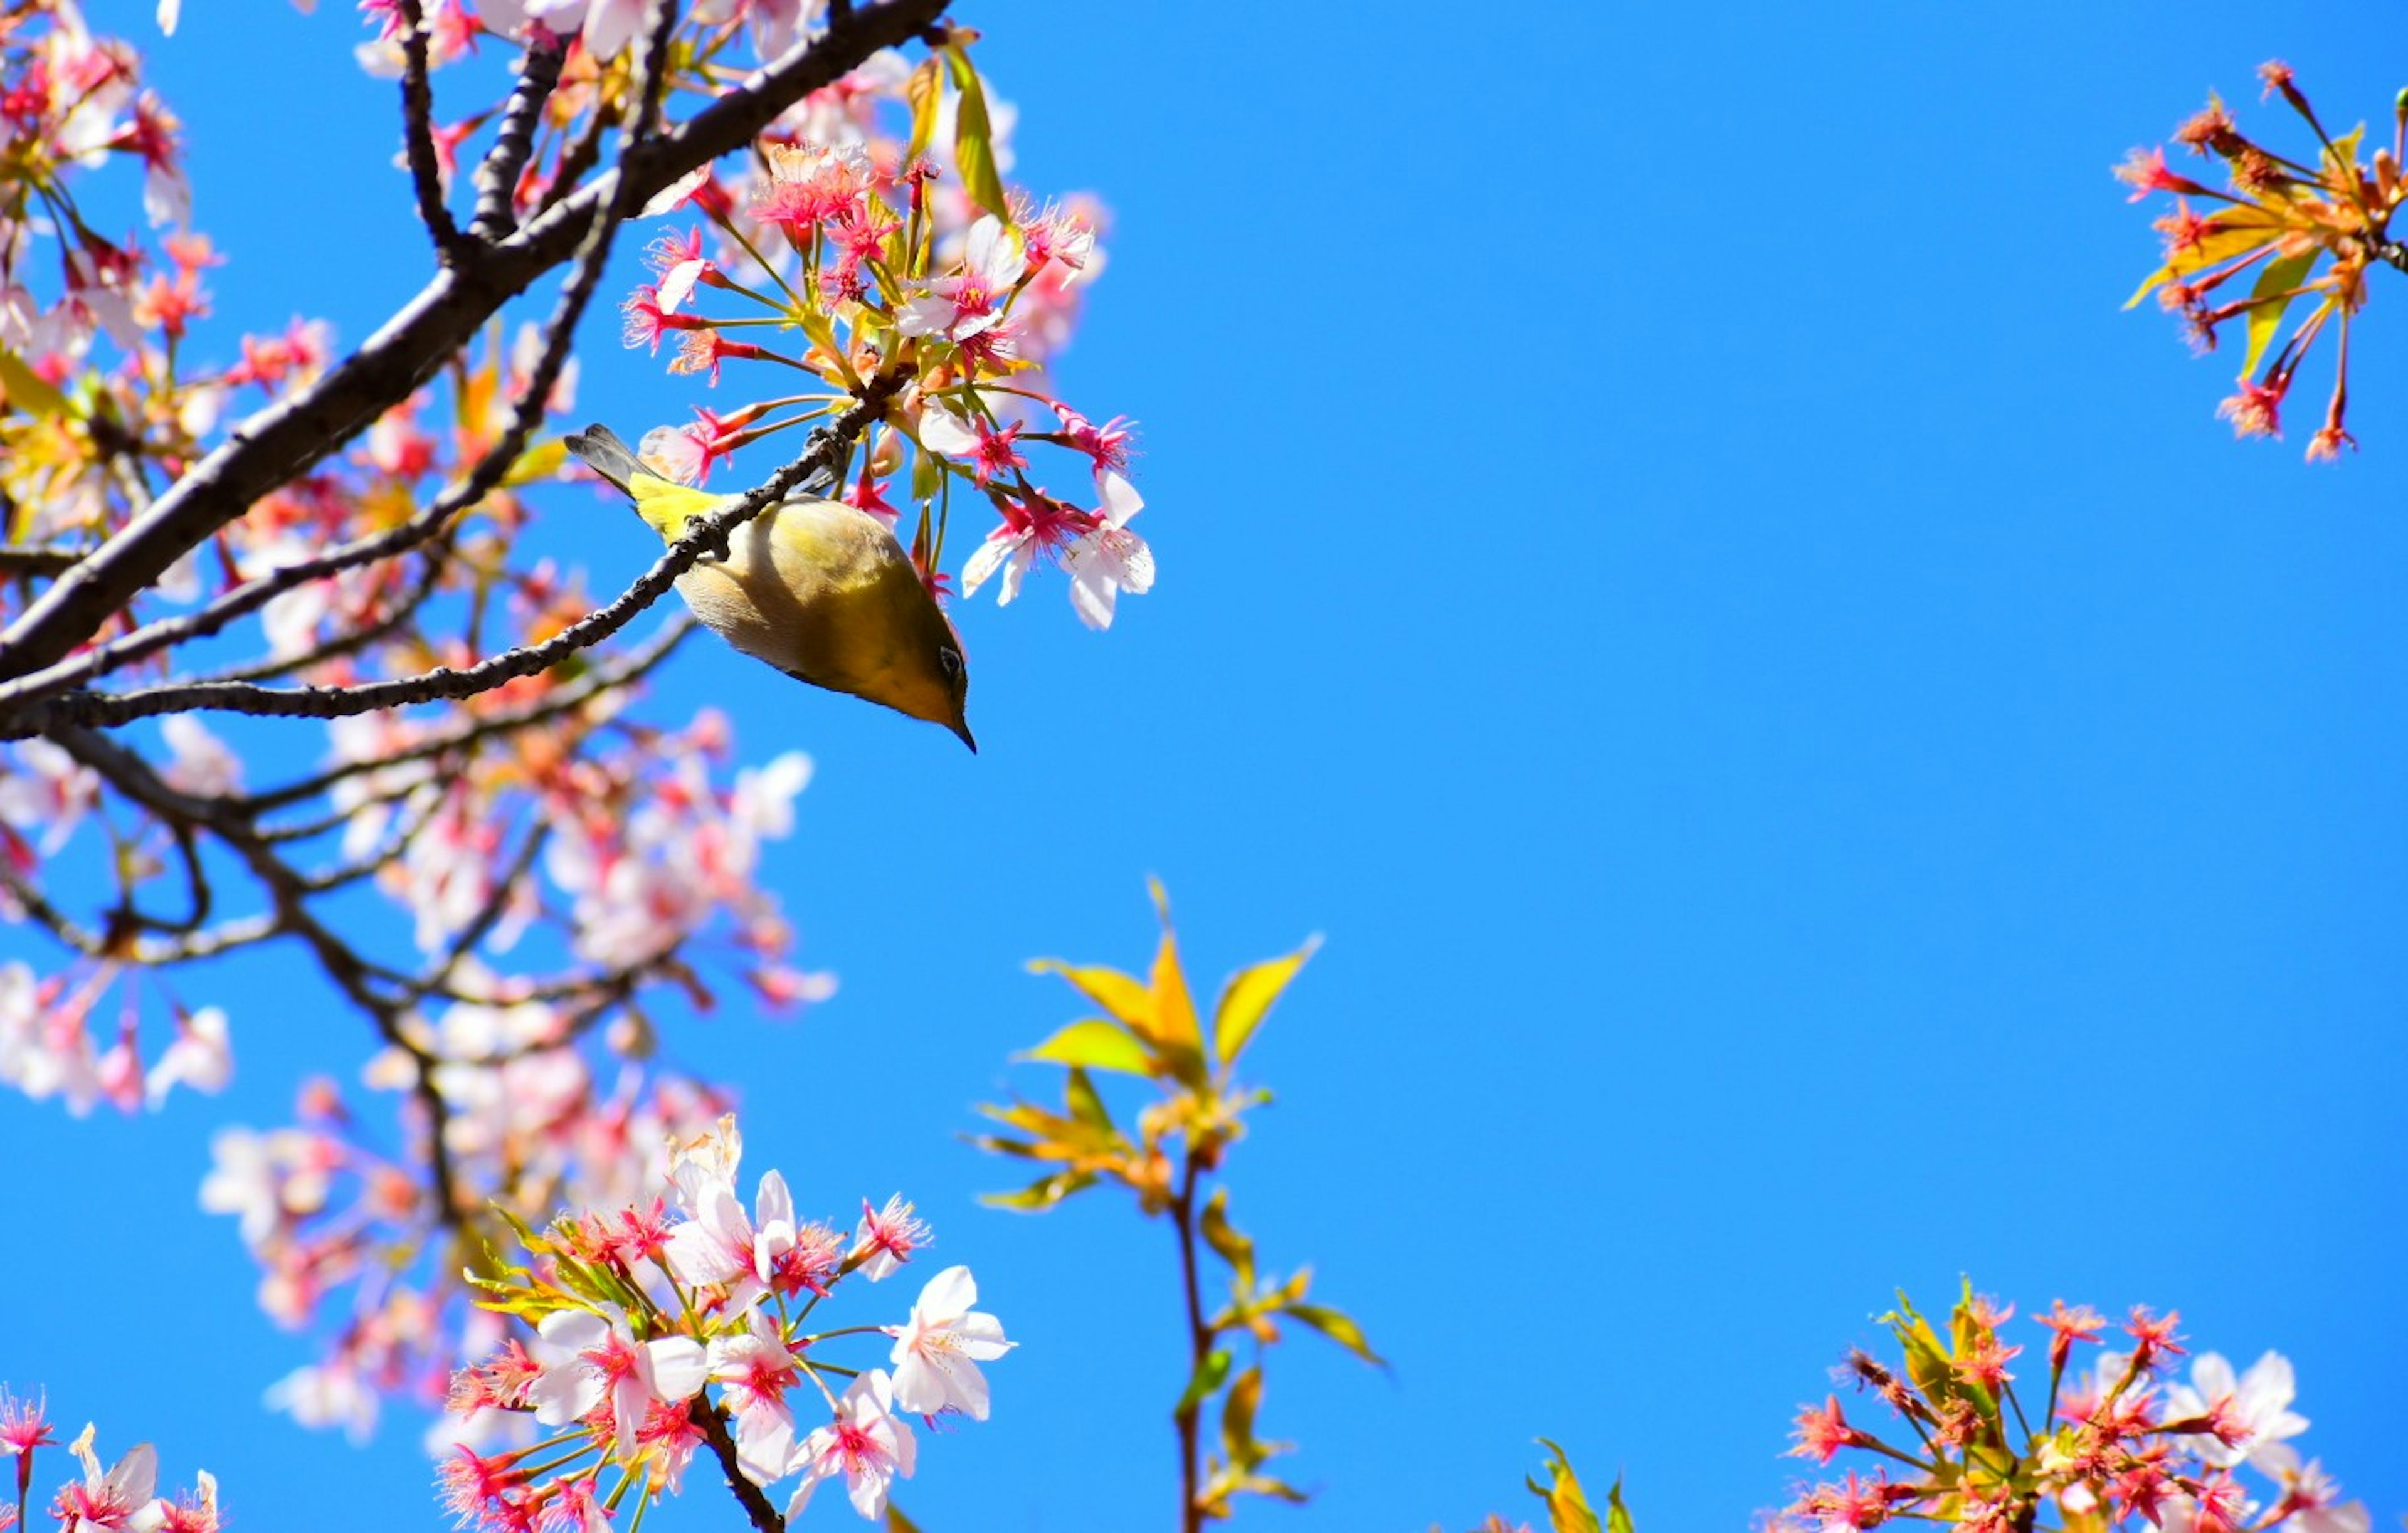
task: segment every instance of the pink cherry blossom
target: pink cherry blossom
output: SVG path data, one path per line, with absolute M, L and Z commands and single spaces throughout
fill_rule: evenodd
M 813 1431 L 800 1445 L 786 1469 L 802 1478 L 785 1511 L 789 1523 L 800 1515 L 819 1482 L 843 1474 L 852 1504 L 864 1517 L 875 1520 L 883 1516 L 893 1480 L 913 1474 L 916 1446 L 910 1428 L 894 1415 L 891 1381 L 883 1370 L 872 1369 L 857 1378 L 837 1403 L 834 1422 Z
M 532 1352 L 541 1368 L 529 1392 L 538 1423 L 566 1426 L 608 1400 L 616 1428 L 615 1450 L 623 1459 L 633 1454 L 648 1406 L 653 1401 L 681 1401 L 702 1387 L 708 1373 L 705 1348 L 690 1337 L 666 1337 L 638 1343 L 625 1323 L 590 1311 L 558 1311 L 542 1319 Z
M 937 1273 L 923 1289 L 904 1326 L 884 1328 L 896 1339 L 890 1359 L 896 1366 L 893 1381 L 895 1401 L 903 1411 L 930 1415 L 951 1409 L 983 1422 L 989 1413 L 989 1390 L 977 1363 L 998 1358 L 1012 1346 L 995 1315 L 972 1311 L 977 1288 L 968 1267 L 957 1265 Z

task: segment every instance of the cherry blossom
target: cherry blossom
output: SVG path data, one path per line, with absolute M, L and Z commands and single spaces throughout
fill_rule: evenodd
M 886 1328 L 896 1340 L 889 1361 L 894 1362 L 893 1397 L 901 1410 L 927 1415 L 953 1409 L 982 1422 L 988 1416 L 989 1390 L 976 1363 L 996 1359 L 1011 1347 L 995 1315 L 972 1311 L 977 1290 L 968 1267 L 957 1265 L 937 1273 L 923 1289 L 905 1325 Z
M 882 1518 L 894 1479 L 912 1476 L 917 1448 L 910 1428 L 894 1415 L 892 1383 L 884 1370 L 873 1369 L 859 1376 L 837 1402 L 834 1422 L 812 1431 L 797 1448 L 787 1469 L 802 1477 L 784 1512 L 790 1523 L 801 1513 L 820 1482 L 842 1474 L 852 1504 L 864 1518 Z

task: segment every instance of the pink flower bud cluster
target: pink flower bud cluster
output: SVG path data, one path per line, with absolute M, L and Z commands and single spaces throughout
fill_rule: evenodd
M 2217 1353 L 2198 1355 L 2186 1382 L 2176 1376 L 2178 1315 L 2134 1308 L 2124 1328 L 2131 1349 L 2100 1352 L 2086 1368 L 2070 1367 L 2076 1344 L 2097 1344 L 2108 1323 L 2091 1309 L 2059 1303 L 2035 1322 L 2048 1333 L 2044 1391 L 2016 1388 L 2025 1345 L 2005 1343 L 2000 1332 L 2014 1311 L 1968 1292 L 1943 1333 L 1907 1306 L 1886 1318 L 1905 1354 L 1896 1368 L 1858 1350 L 1837 1373 L 1886 1406 L 1888 1426 L 1880 1432 L 1847 1415 L 1836 1395 L 1799 1415 L 1791 1453 L 1828 1465 L 1842 1452 L 1877 1456 L 1873 1469 L 1811 1485 L 1766 1525 L 1774 1533 L 1845 1533 L 1900 1518 L 1935 1521 L 1981 1533 L 2019 1533 L 2053 1513 L 2063 1527 L 2165 1529 L 2165 1533 L 2371 1533 L 2365 1505 L 2342 1501 L 2338 1483 L 2291 1444 L 2309 1424 L 2291 1410 L 2295 1390 L 2290 1363 L 2271 1351 L 2241 1375 Z

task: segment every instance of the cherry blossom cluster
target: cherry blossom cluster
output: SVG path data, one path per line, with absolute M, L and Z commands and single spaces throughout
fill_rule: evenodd
M 2313 132 L 2317 149 L 2305 158 L 2289 158 L 2244 136 L 2220 98 L 2176 129 L 2172 138 L 2195 158 L 2221 162 L 2223 186 L 2212 186 L 2170 165 L 2165 147 L 2134 151 L 2115 174 L 2133 188 L 2132 201 L 2161 193 L 2175 198 L 2175 209 L 2155 222 L 2164 240 L 2165 264 L 2143 283 L 2131 304 L 2155 292 L 2162 308 L 2180 315 L 2192 344 L 2202 351 L 2217 347 L 2220 327 L 2238 319 L 2245 334 L 2238 391 L 2218 408 L 2239 437 L 2281 436 L 2280 411 L 2301 363 L 2328 329 L 2335 333 L 2335 380 L 2322 423 L 2308 443 L 2308 460 L 2329 460 L 2356 441 L 2344 428 L 2350 326 L 2366 301 L 2368 270 L 2378 261 L 2408 265 L 2387 225 L 2408 193 L 2401 167 L 2408 151 L 2408 93 L 2395 108 L 2393 140 L 2361 163 L 2364 125 L 2337 136 L 2328 131 L 2286 64 L 2273 60 L 2258 71 L 2268 98 L 2278 93 Z M 2304 299 L 2307 314 L 2276 347 L 2287 309 Z M 2248 274 L 2246 289 L 2233 279 Z
M 2290 1363 L 2271 1351 L 2240 1375 L 2220 1354 L 2201 1353 L 2182 1380 L 2176 1315 L 2136 1307 L 2120 1328 L 2129 1350 L 2104 1350 L 2107 1319 L 2089 1308 L 2058 1303 L 2031 1320 L 2046 1336 L 2046 1389 L 2029 1399 L 2016 1387 L 2026 1345 L 2003 1338 L 2014 1311 L 1967 1290 L 1942 1332 L 1902 1299 L 1886 1320 L 1904 1354 L 1895 1366 L 1855 1351 L 1836 1375 L 1879 1397 L 1886 1411 L 1886 1436 L 1848 1415 L 1835 1394 L 1799 1415 L 1792 1453 L 1828 1466 L 1842 1451 L 1878 1456 L 1871 1472 L 1813 1485 L 1769 1523 L 1775 1531 L 1867 1529 L 1899 1517 L 1929 1520 L 1982 1533 L 2026 1533 L 2040 1527 L 2126 1529 L 2144 1525 L 2172 1533 L 2369 1533 L 2372 1519 L 2362 1503 L 2343 1503 L 2339 1486 L 2315 1460 L 2303 1460 L 2291 1442 L 2309 1424 L 2291 1410 L 2296 1390 Z M 2075 1347 L 2101 1345 L 2086 1368 L 2074 1366 Z
M 193 1488 L 172 1497 L 159 1495 L 157 1454 L 150 1443 L 137 1444 L 105 1469 L 94 1447 L 96 1427 L 90 1425 L 66 1447 L 82 1472 L 57 1489 L 48 1512 L 64 1533 L 216 1533 L 222 1523 L 215 1478 L 206 1470 L 196 1472 Z M 14 1460 L 15 1504 L 0 1504 L 0 1532 L 26 1526 L 36 1453 L 42 1447 L 58 1445 L 43 1400 L 20 1398 L 0 1384 L 0 1453 Z
M 910 1417 L 986 1419 L 991 1395 L 981 1368 L 1011 1347 L 996 1317 L 975 1310 L 977 1287 L 966 1266 L 937 1271 L 897 1324 L 813 1325 L 819 1306 L 854 1277 L 873 1284 L 892 1276 L 931 1242 L 927 1228 L 900 1197 L 864 1205 L 853 1230 L 800 1216 L 781 1173 L 766 1172 L 748 1206 L 737 1187 L 741 1139 L 731 1116 L 710 1129 L 676 1145 L 667 1168 L 668 1192 L 558 1220 L 540 1234 L 519 1228 L 530 1267 L 504 1267 L 477 1281 L 488 1307 L 533 1325 L 531 1340 L 506 1340 L 493 1358 L 455 1375 L 449 1402 L 473 1434 L 517 1414 L 552 1431 L 538 1443 L 487 1454 L 464 1441 L 444 1460 L 438 1478 L 446 1504 L 463 1522 L 500 1532 L 545 1526 L 598 1533 L 623 1512 L 639 1518 L 648 1500 L 677 1492 L 696 1452 L 710 1451 L 762 1523 L 766 1490 L 792 1482 L 782 1515 L 798 1517 L 821 1483 L 838 1480 L 863 1517 L 883 1518 L 894 1482 L 914 1473 L 917 1440 Z M 871 1338 L 887 1367 L 834 1360 L 849 1338 Z
M 308 1426 L 343 1429 L 357 1440 L 372 1432 L 388 1397 L 439 1407 L 459 1358 L 482 1354 L 501 1339 L 501 1321 L 470 1304 L 460 1277 L 458 1243 L 489 1217 L 538 1221 L 563 1199 L 608 1203 L 631 1197 L 664 1175 L 662 1143 L 703 1131 L 728 1104 L 710 1084 L 669 1071 L 605 1067 L 566 1044 L 524 1049 L 494 1067 L 445 1067 L 436 1075 L 447 1110 L 441 1146 L 454 1182 L 486 1191 L 494 1204 L 477 1223 L 447 1211 L 426 1184 L 427 1116 L 415 1096 L 404 1098 L 408 1146 L 400 1154 L 376 1146 L 379 1119 L 356 1112 L 334 1082 L 314 1079 L 301 1088 L 293 1123 L 268 1130 L 227 1128 L 212 1139 L 213 1167 L 200 1187 L 202 1207 L 236 1218 L 242 1240 L 260 1266 L 259 1304 L 280 1325 L 317 1336 L 322 1353 L 271 1386 L 266 1401 Z M 410 1074 L 396 1053 L 370 1067 L 371 1081 L 397 1088 Z M 505 1024 L 534 1029 L 532 1010 L 521 1010 Z
M 526 678 L 447 709 L 354 714 L 324 724 L 325 755 L 265 749 L 291 728 L 179 713 L 109 736 L 25 739 L 0 747 L 0 921 L 49 932 L 64 961 L 0 964 L 0 1084 L 83 1112 L 104 1103 L 130 1111 L 228 1081 L 243 1010 L 188 1002 L 179 968 L 279 938 L 322 955 L 334 991 L 381 1036 L 366 1104 L 313 1083 L 290 1126 L 223 1136 L 204 1201 L 239 1217 L 271 1316 L 319 1332 L 328 1352 L 276 1387 L 275 1401 L 304 1420 L 366 1430 L 383 1396 L 439 1397 L 451 1366 L 492 1341 L 494 1321 L 466 1306 L 453 1242 L 489 1203 L 535 1220 L 566 1197 L 611 1199 L 644 1182 L 664 1135 L 695 1133 L 726 1105 L 718 1089 L 633 1062 L 659 1053 L 663 1010 L 710 1007 L 731 980 L 773 1007 L 824 998 L 833 981 L 792 965 L 794 932 L 757 880 L 764 845 L 788 834 L 810 763 L 796 752 L 739 770 L 725 717 L 705 708 L 681 725 L 638 717 L 644 678 L 679 637 L 676 625 L 634 651 Z M 249 409 L 300 401 L 341 356 L 331 327 L 307 319 L 254 335 L 214 332 L 203 274 L 222 259 L 187 219 L 175 117 L 140 84 L 138 53 L 92 33 L 71 3 L 7 7 L 0 37 L 0 495 L 13 514 L 0 551 L 0 623 L 16 619 L 63 567 L 144 512 Z M 575 373 L 534 325 L 494 325 L 341 451 L 279 486 L 137 596 L 67 663 L 79 680 L 139 685 L 219 677 L 336 688 L 408 675 L 552 635 L 593 609 L 582 577 L 519 546 L 534 513 L 517 487 L 556 471 L 559 448 L 532 451 L 465 516 L 397 552 L 301 580 L 285 571 L 406 526 L 503 436 L 522 397 L 547 412 L 572 408 Z M 83 178 L 142 174 L 158 235 L 104 238 L 78 208 Z M 273 595 L 189 641 L 177 625 L 259 591 Z M 588 113 L 604 99 L 590 75 L 575 90 Z M 360 891 L 391 902 L 363 923 Z
M 646 717 L 647 680 L 690 628 L 681 617 L 649 635 L 442 705 L 366 711 L 295 725 L 166 705 L 124 725 L 54 727 L 0 746 L 0 922 L 51 938 L 57 956 L 0 965 L 0 1085 L 82 1110 L 154 1106 L 229 1079 L 245 1007 L 186 995 L 222 955 L 272 942 L 314 963 L 326 997 L 357 1017 L 376 1052 L 358 1086 L 312 1082 L 288 1123 L 222 1135 L 203 1201 L 238 1220 L 268 1313 L 324 1348 L 273 1389 L 273 1402 L 306 1422 L 368 1431 L 386 1399 L 439 1397 L 454 1365 L 494 1345 L 503 1323 L 468 1303 L 459 1268 L 494 1221 L 628 1201 L 665 1174 L 656 1144 L 701 1132 L 730 1099 L 663 1061 L 674 1018 L 737 995 L 779 1008 L 824 998 L 833 981 L 796 963 L 794 930 L 759 884 L 764 848 L 789 833 L 810 763 L 796 752 L 739 769 L 723 716 Z M 342 337 L 307 316 L 246 333 L 214 315 L 208 276 L 228 257 L 193 227 L 177 119 L 142 83 L 136 50 L 93 33 L 71 0 L 0 6 L 0 626 L 30 621 L 64 574 L 202 479 L 260 411 L 308 411 L 348 360 Z M 602 605 L 583 574 L 542 556 L 529 485 L 555 480 L 565 454 L 541 423 L 574 406 L 568 323 L 496 317 L 354 437 L 286 474 L 39 670 L 8 674 L 7 719 L 47 699 L 273 688 L 291 695 L 390 686 L 550 640 Z M 861 266 L 936 325 L 872 357 L 852 314 L 810 319 L 857 378 L 910 367 L 910 424 L 933 402 L 972 421 L 982 388 L 1059 350 L 1099 259 L 1088 212 L 992 219 L 974 263 L 1000 286 L 984 300 L 956 281 L 979 214 L 967 197 L 1008 166 L 1010 113 L 968 68 L 968 34 L 940 33 L 921 147 L 886 146 L 891 199 L 915 165 L 919 223 Z M 529 221 L 590 181 L 631 118 L 644 4 L 426 0 L 419 40 L 433 64 L 510 55 L 523 85 L 552 69 L 503 215 Z M 679 8 L 667 97 L 677 107 L 746 89 L 752 59 L 825 34 L 823 5 L 709 0 Z M 781 118 L 772 145 L 842 142 L 871 153 L 871 126 L 919 74 L 882 54 Z M 432 136 L 437 180 L 499 153 L 496 102 L 405 123 Z M 701 177 L 684 188 L 796 273 L 806 256 L 744 210 L 754 193 Z M 82 208 L 104 177 L 142 179 L 150 230 L 100 229 Z M 399 5 L 369 5 L 371 69 L 412 67 Z M 1092 432 L 1099 498 L 1124 491 L 1125 432 Z M 860 456 L 871 492 L 910 445 L 889 423 Z M 1104 560 L 1081 585 L 1092 613 L 1125 585 Z M 1102 554 L 1143 546 L 1070 520 Z M 920 540 L 932 571 L 944 511 Z M 420 199 L 440 246 L 441 199 Z
M 1144 503 L 1127 476 L 1131 429 L 1120 417 L 1098 423 L 1055 395 L 1042 366 L 1068 339 L 1082 289 L 1102 267 L 1097 210 L 1083 199 L 1040 207 L 999 179 L 1010 165 L 1008 105 L 990 100 L 968 56 L 968 33 L 955 32 L 943 49 L 915 67 L 888 51 L 803 104 L 763 138 L 758 163 L 738 179 L 694 177 L 676 201 L 700 220 L 659 234 L 649 249 L 653 278 L 624 304 L 627 345 L 671 351 L 668 370 L 719 382 L 725 364 L 764 364 L 799 380 L 732 410 L 698 409 L 693 423 L 646 434 L 643 453 L 665 476 L 694 484 L 748 443 L 839 412 L 874 376 L 909 378 L 865 442 L 840 496 L 904 535 L 933 592 L 947 593 L 939 568 L 955 493 L 985 503 L 995 518 L 958 571 L 965 595 L 995 580 L 1001 603 L 1012 600 L 1033 565 L 1057 562 L 1068 577 L 1073 609 L 1091 628 L 1110 625 L 1120 593 L 1142 594 L 1153 584 L 1153 554 L 1127 523 Z M 1030 451 L 1042 449 L 1087 484 L 1059 494 L 1034 479 Z

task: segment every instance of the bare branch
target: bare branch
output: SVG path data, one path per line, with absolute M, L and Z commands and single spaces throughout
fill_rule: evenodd
M 454 265 L 468 254 L 469 250 L 447 205 L 433 136 L 428 40 L 420 0 L 399 0 L 400 40 L 405 62 L 401 84 L 406 154 L 418 210 L 444 265 Z
M 0 577 L 54 576 L 64 572 L 94 552 L 89 548 L 45 548 L 16 546 L 0 546 Z
M 786 1522 L 760 1487 L 742 1470 L 735 1443 L 729 1431 L 724 1408 L 712 1401 L 695 1415 L 704 1439 L 719 1461 L 730 1489 L 757 1533 L 785 1533 Z
M 494 142 L 475 172 L 476 206 L 470 227 L 472 236 L 489 242 L 505 237 L 517 228 L 514 208 L 518 182 L 531 155 L 545 104 L 558 83 L 566 55 L 566 43 L 552 40 L 530 45 L 522 60 L 519 77 L 505 108 Z
M 418 761 L 440 758 L 486 738 L 504 736 L 573 711 L 600 695 L 627 686 L 655 667 L 695 626 L 691 615 L 681 613 L 665 626 L 662 633 L 530 707 L 477 719 L 466 726 L 405 750 L 368 760 L 343 763 L 299 781 L 241 800 L 245 813 L 254 814 L 299 803 L 349 778 Z M 300 839 L 341 826 L 349 812 L 308 825 L 278 828 L 265 833 L 274 840 Z
M 47 734 L 64 725 L 114 725 L 163 713 L 214 709 L 263 716 L 335 718 L 446 699 L 464 699 L 543 671 L 621 629 L 710 552 L 724 551 L 729 534 L 815 476 L 831 477 L 838 472 L 842 448 L 878 417 L 909 374 L 908 364 L 876 377 L 833 431 L 820 433 L 811 448 L 725 509 L 695 520 L 656 563 L 613 601 L 540 643 L 513 649 L 465 667 L 437 667 L 415 676 L 345 687 L 268 688 L 227 682 L 168 684 L 121 694 L 74 692 L 22 707 L 0 721 L 0 739 Z

